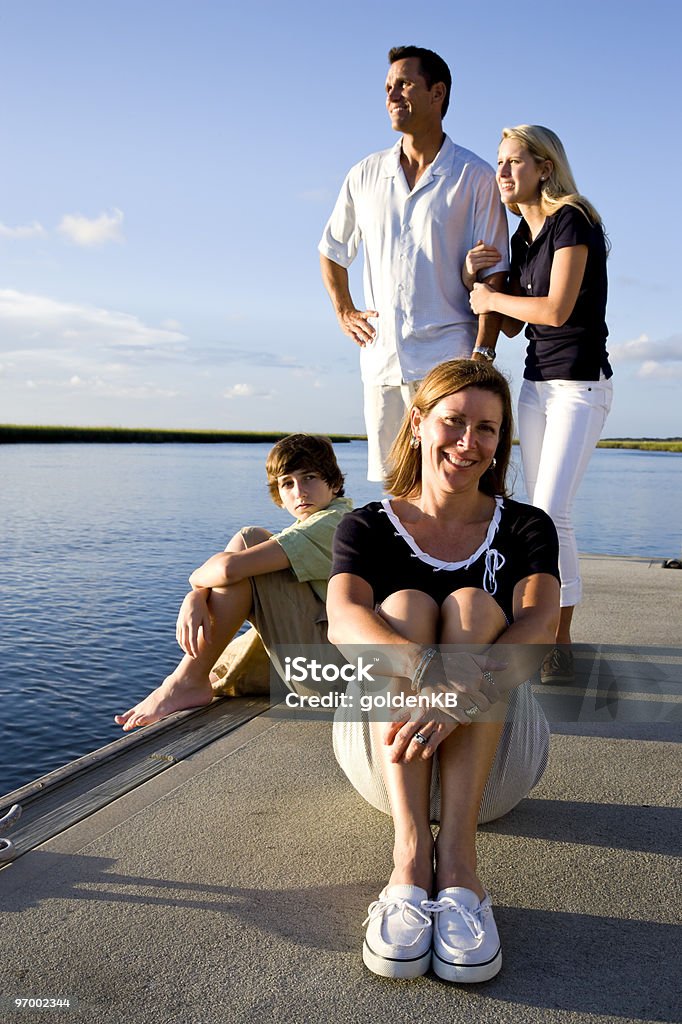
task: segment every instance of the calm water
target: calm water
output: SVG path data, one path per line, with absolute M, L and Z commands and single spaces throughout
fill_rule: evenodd
M 277 530 L 291 521 L 269 501 L 263 468 L 269 445 L 110 445 L 0 446 L 0 566 L 0 662 L 3 671 L 0 681 L 0 795 L 122 735 L 111 717 L 135 703 L 173 667 L 180 655 L 174 639 L 174 623 L 190 572 L 244 524 L 255 523 Z M 671 557 L 680 555 L 682 525 L 682 457 L 673 454 L 600 450 L 595 453 L 577 503 L 576 518 L 579 546 L 583 552 Z M 366 446 L 359 442 L 338 447 L 339 460 L 347 477 L 347 491 L 358 505 L 378 497 L 380 489 L 364 480 Z M 524 498 L 519 472 L 516 495 Z

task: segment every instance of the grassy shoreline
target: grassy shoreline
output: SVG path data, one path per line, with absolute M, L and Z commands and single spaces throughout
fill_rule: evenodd
M 287 435 L 290 431 L 201 431 L 106 427 L 41 426 L 0 424 L 0 444 L 31 443 L 160 443 L 199 443 L 203 444 L 220 443 L 274 443 Z M 345 443 L 355 440 L 364 440 L 364 435 L 329 434 L 330 439 L 335 443 Z
M 0 444 L 36 443 L 47 444 L 70 443 L 192 443 L 274 443 L 286 435 L 287 431 L 207 431 L 161 430 L 111 427 L 79 427 L 0 424 Z M 656 451 L 682 453 L 682 437 L 670 438 L 617 438 L 601 440 L 597 445 L 601 448 Z M 356 434 L 329 434 L 333 443 L 347 443 L 354 440 L 365 440 L 365 436 Z

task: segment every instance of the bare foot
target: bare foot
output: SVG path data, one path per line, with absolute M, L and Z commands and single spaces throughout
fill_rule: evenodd
M 130 731 L 136 727 L 149 725 L 162 719 L 175 712 L 210 704 L 213 698 L 213 692 L 208 678 L 200 680 L 177 675 L 174 673 L 165 678 L 163 682 L 138 704 L 123 714 L 115 716 L 115 721 L 122 726 L 124 731 Z

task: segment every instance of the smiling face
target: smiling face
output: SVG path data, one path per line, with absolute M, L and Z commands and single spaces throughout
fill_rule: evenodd
M 415 408 L 412 412 L 412 431 L 420 438 L 422 463 L 421 469 L 422 491 L 433 488 L 453 493 L 478 489 L 480 479 L 490 466 L 498 445 L 503 418 L 503 404 L 498 394 L 476 387 L 469 387 L 442 398 L 425 417 Z
M 540 196 L 542 180 L 547 178 L 553 166 L 549 160 L 538 163 L 524 145 L 515 138 L 504 138 L 498 150 L 497 181 L 502 201 L 506 205 L 514 204 L 518 206 L 537 202 Z
M 404 133 L 424 129 L 440 122 L 442 101 L 445 94 L 445 84 L 437 82 L 429 89 L 425 79 L 421 73 L 419 58 L 411 57 L 396 61 L 390 65 L 386 81 L 386 104 L 393 129 Z
M 283 508 L 299 521 L 305 520 L 314 513 L 327 507 L 335 497 L 336 493 L 317 472 L 307 469 L 302 469 L 278 476 L 277 481 L 278 492 Z

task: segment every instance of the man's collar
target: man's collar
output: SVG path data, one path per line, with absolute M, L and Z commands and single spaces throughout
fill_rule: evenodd
M 443 176 L 450 173 L 454 157 L 455 145 L 446 133 L 444 135 L 443 142 L 433 161 L 429 166 L 431 174 Z M 387 153 L 384 159 L 382 169 L 382 177 L 395 177 L 401 169 L 402 136 Z

